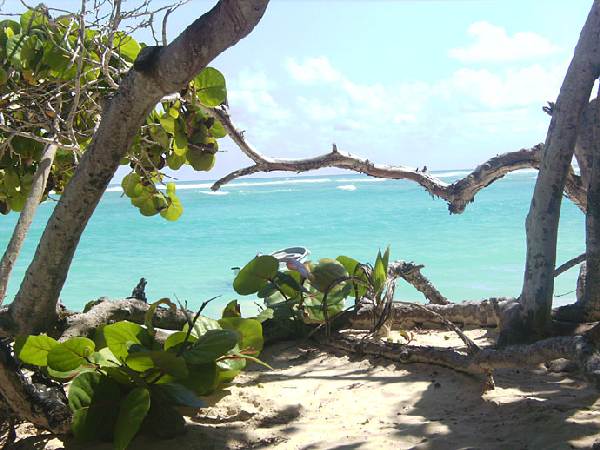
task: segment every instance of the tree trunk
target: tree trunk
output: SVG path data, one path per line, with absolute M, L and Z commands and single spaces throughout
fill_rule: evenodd
M 600 320 L 600 141 L 600 110 L 599 106 L 595 103 L 594 108 L 593 144 L 590 149 L 592 157 L 592 167 L 589 177 L 587 197 L 587 203 L 588 207 L 586 217 L 586 260 L 585 279 L 583 297 L 584 318 L 589 321 L 593 321 Z
M 523 286 L 520 298 L 520 305 L 511 315 L 506 328 L 502 330 L 498 344 L 505 345 L 511 343 L 533 341 L 549 334 L 551 326 L 551 315 L 554 281 L 553 275 L 556 259 L 556 245 L 561 201 L 567 175 L 572 159 L 580 120 L 584 109 L 588 102 L 600 65 L 600 42 L 597 35 L 600 30 L 600 0 L 595 0 L 582 31 L 572 60 L 561 88 L 551 120 L 529 213 L 526 221 L 527 243 L 527 252 Z
M 0 262 L 0 305 L 3 303 L 6 293 L 10 276 L 38 207 L 42 199 L 46 186 L 47 181 L 58 146 L 54 145 L 47 145 L 44 151 L 38 167 L 33 178 L 31 190 L 20 214 L 19 218 L 5 252 Z
M 68 185 L 48 222 L 30 266 L 11 307 L 11 313 L 15 328 L 12 332 L 24 334 L 43 331 L 55 321 L 57 316 L 56 305 L 76 248 L 87 223 L 118 166 L 121 158 L 125 155 L 144 120 L 162 97 L 184 88 L 191 79 L 215 57 L 247 35 L 260 20 L 269 0 L 221 0 L 213 9 L 195 21 L 173 42 L 152 55 L 152 61 L 145 61 L 143 71 L 132 69 L 125 78 L 104 111 L 98 128 L 72 179 Z

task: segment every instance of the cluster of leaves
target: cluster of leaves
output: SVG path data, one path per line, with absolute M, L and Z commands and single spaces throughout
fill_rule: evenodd
M 164 177 L 161 171 L 165 166 L 173 170 L 178 170 L 186 163 L 197 171 L 210 171 L 214 166 L 218 149 L 218 140 L 228 135 L 222 124 L 206 113 L 206 108 L 217 106 L 226 102 L 226 85 L 224 76 L 216 69 L 207 67 L 196 76 L 183 94 L 176 100 L 164 101 L 148 117 L 141 133 L 136 138 L 127 157 L 123 159 L 122 164 L 130 165 L 133 171 L 122 179 L 122 189 L 144 216 L 159 214 L 168 220 L 177 220 L 184 210 L 176 195 L 174 183 L 167 183 L 166 195 L 157 189 L 156 184 L 162 182 Z
M 61 146 L 54 161 L 43 200 L 51 190 L 61 194 L 73 174 L 80 154 L 87 149 L 101 116 L 103 102 L 130 68 L 144 45 L 122 32 L 108 33 L 104 30 L 87 27 L 81 33 L 80 22 L 75 14 L 52 18 L 42 6 L 23 13 L 19 21 L 5 20 L 0 22 L 0 107 L 2 111 L 0 135 L 0 214 L 21 210 L 30 191 L 33 175 L 39 164 L 45 142 L 56 141 Z M 186 164 L 198 171 L 209 171 L 214 165 L 219 139 L 227 135 L 223 125 L 208 114 L 206 109 L 226 103 L 227 97 L 225 77 L 215 68 L 205 68 L 180 95 L 165 99 L 153 110 L 140 130 L 122 164 L 131 166 L 132 171 L 123 181 L 123 189 L 133 204 L 146 216 L 158 214 L 168 220 L 176 220 L 184 211 L 173 186 L 158 189 L 165 179 L 164 166 L 176 171 Z
M 167 438 L 179 433 L 184 425 L 183 412 L 205 406 L 200 397 L 210 394 L 232 380 L 245 366 L 248 360 L 261 363 L 257 358 L 263 346 L 262 325 L 258 318 L 241 318 L 237 302 L 233 301 L 226 307 L 220 320 L 211 319 L 197 314 L 183 329 L 172 334 L 162 343 L 158 341 L 152 323 L 154 313 L 160 304 L 176 308 L 168 299 L 161 299 L 150 307 L 146 316 L 145 327 L 124 320 L 98 328 L 94 340 L 84 337 L 73 337 L 61 343 L 46 335 L 30 336 L 16 340 L 14 353 L 24 363 L 36 366 L 58 382 L 69 383 L 68 396 L 69 405 L 73 413 L 72 430 L 77 440 L 88 441 L 96 439 L 113 440 L 116 449 L 125 449 L 138 431 L 143 430 L 162 438 Z
M 346 306 L 346 299 L 353 294 L 356 305 L 364 296 L 373 299 L 376 303 L 381 301 L 385 291 L 388 275 L 389 247 L 384 254 L 378 253 L 374 265 L 364 264 L 353 258 L 346 256 L 339 256 L 335 259 L 320 259 L 316 264 L 310 261 L 303 263 L 295 261 L 287 261 L 285 270 L 280 270 L 281 262 L 270 254 L 257 256 L 242 268 L 235 278 L 233 286 L 236 292 L 242 295 L 256 295 L 263 300 L 268 310 L 273 310 L 272 316 L 279 322 L 283 321 L 301 323 L 322 323 L 327 322 L 343 311 Z

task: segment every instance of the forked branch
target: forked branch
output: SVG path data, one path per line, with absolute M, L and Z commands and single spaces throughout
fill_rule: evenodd
M 246 139 L 243 132 L 236 128 L 226 107 L 222 106 L 208 110 L 210 114 L 221 122 L 232 139 L 244 154 L 253 161 L 253 165 L 234 171 L 214 183 L 211 189 L 216 191 L 226 184 L 237 178 L 260 172 L 286 171 L 300 173 L 327 167 L 332 167 L 354 171 L 378 178 L 411 180 L 420 185 L 432 195 L 447 200 L 450 213 L 462 213 L 468 204 L 472 202 L 477 192 L 513 171 L 529 168 L 538 168 L 543 145 L 538 144 L 531 148 L 502 154 L 492 158 L 476 168 L 466 177 L 449 184 L 425 172 L 419 172 L 414 168 L 403 166 L 393 166 L 376 164 L 365 158 L 339 151 L 335 143 L 331 152 L 316 157 L 301 159 L 286 159 L 269 157 L 256 150 Z M 571 170 L 568 177 L 565 193 L 579 208 L 585 209 L 586 195 L 578 176 Z

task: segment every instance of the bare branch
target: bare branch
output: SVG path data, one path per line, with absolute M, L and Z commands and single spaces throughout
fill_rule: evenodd
M 415 264 L 412 262 L 396 261 L 390 264 L 389 271 L 399 277 L 403 279 L 414 287 L 419 291 L 433 304 L 439 304 L 441 305 L 450 303 L 447 298 L 440 293 L 437 289 L 420 271 L 424 266 Z
M 580 264 L 586 260 L 586 254 L 585 252 L 567 261 L 555 269 L 554 273 L 554 277 L 558 276 L 564 272 L 577 265 Z
M 538 168 L 543 146 L 538 144 L 531 148 L 499 155 L 488 160 L 464 178 L 449 184 L 425 172 L 418 172 L 411 167 L 381 165 L 375 164 L 367 159 L 339 151 L 335 145 L 331 152 L 315 157 L 303 159 L 282 159 L 267 157 L 251 146 L 245 138 L 244 133 L 235 127 L 226 108 L 222 107 L 207 110 L 210 114 L 221 122 L 231 138 L 245 155 L 255 162 L 256 164 L 233 172 L 215 182 L 210 189 L 215 190 L 237 178 L 259 172 L 286 171 L 299 173 L 327 167 L 332 167 L 354 171 L 379 178 L 412 180 L 425 188 L 430 194 L 447 200 L 450 213 L 462 213 L 469 202 L 473 201 L 476 193 L 512 171 L 528 168 Z M 570 182 L 566 194 L 580 207 L 585 204 L 585 192 L 577 180 L 577 176 L 572 171 L 569 175 Z

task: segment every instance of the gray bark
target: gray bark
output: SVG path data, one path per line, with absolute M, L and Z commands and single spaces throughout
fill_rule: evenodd
M 362 173 L 378 178 L 399 179 L 409 180 L 419 184 L 432 195 L 447 200 L 450 213 L 462 213 L 468 204 L 474 201 L 475 195 L 482 189 L 513 171 L 528 168 L 539 168 L 540 159 L 543 145 L 539 144 L 531 148 L 502 154 L 490 159 L 479 166 L 467 176 L 450 184 L 446 183 L 426 172 L 418 172 L 413 168 L 402 166 L 392 166 L 376 164 L 367 159 L 339 151 L 335 145 L 331 152 L 319 156 L 303 159 L 293 159 L 273 158 L 262 154 L 250 144 L 241 131 L 233 123 L 225 106 L 206 110 L 223 124 L 231 138 L 245 155 L 253 161 L 253 165 L 234 171 L 214 183 L 211 189 L 217 190 L 234 179 L 256 173 L 277 171 L 302 172 L 315 170 L 326 167 L 334 167 Z M 570 169 L 565 187 L 565 193 L 580 209 L 585 210 L 585 192 L 582 188 L 580 178 Z
M 213 9 L 199 18 L 168 46 L 163 48 L 152 57 L 152 61 L 145 61 L 143 72 L 132 69 L 124 79 L 115 95 L 108 103 L 97 130 L 72 179 L 66 188 L 47 225 L 30 266 L 11 307 L 11 313 L 15 327 L 14 332 L 31 333 L 42 331 L 55 321 L 57 301 L 78 243 L 87 223 L 118 166 L 147 115 L 161 98 L 184 88 L 193 77 L 215 57 L 250 33 L 265 12 L 269 0 L 221 0 Z
M 5 252 L 0 262 L 0 306 L 3 302 L 6 294 L 11 273 L 22 247 L 38 207 L 42 199 L 57 149 L 57 145 L 49 144 L 45 148 L 38 166 L 33 178 L 31 189 L 24 206 L 20 214 Z
M 600 320 L 600 104 L 597 100 L 592 108 L 593 140 L 588 153 L 592 155 L 592 167 L 588 178 L 586 226 L 586 271 L 583 298 L 583 307 L 585 311 L 585 319 L 589 321 Z
M 450 303 L 448 299 L 440 293 L 434 285 L 421 273 L 421 269 L 425 266 L 415 264 L 411 262 L 399 261 L 394 261 L 390 266 L 388 270 L 391 275 L 403 279 L 414 287 L 425 296 L 431 304 L 438 304 L 442 305 Z
M 532 341 L 546 336 L 550 331 L 554 279 L 553 275 L 556 259 L 556 245 L 562 195 L 571 163 L 582 113 L 589 100 L 594 81 L 598 77 L 600 64 L 600 42 L 597 37 L 600 29 L 600 1 L 595 0 L 582 31 L 572 60 L 563 83 L 553 112 L 529 213 L 526 220 L 527 248 L 526 264 L 518 314 L 512 314 L 510 322 L 502 332 L 499 341 L 501 345 L 511 343 Z

